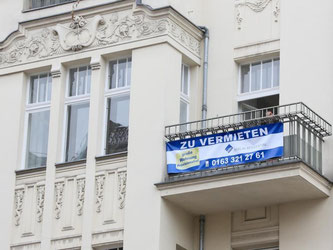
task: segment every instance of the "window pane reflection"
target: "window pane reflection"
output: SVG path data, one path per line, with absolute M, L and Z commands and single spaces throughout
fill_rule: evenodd
M 89 115 L 89 103 L 85 103 L 83 104 L 79 104 L 68 106 L 68 116 L 67 137 L 66 158 L 66 162 L 78 160 L 86 158 L 87 150 L 88 127 Z
M 128 134 L 129 116 L 129 105 L 130 99 L 129 95 L 125 95 L 127 96 L 123 96 L 113 97 L 108 99 L 108 116 L 107 127 L 106 150 L 106 154 L 110 154 L 119 152 L 123 152 L 127 151 Z

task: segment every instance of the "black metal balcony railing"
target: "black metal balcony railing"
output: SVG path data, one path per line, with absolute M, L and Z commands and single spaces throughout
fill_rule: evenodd
M 278 160 L 299 159 L 321 174 L 322 170 L 322 145 L 324 137 L 332 135 L 332 125 L 325 120 L 303 103 L 300 102 L 292 104 L 271 107 L 240 113 L 203 120 L 168 126 L 165 127 L 165 137 L 169 140 L 174 140 L 188 138 L 237 130 L 248 127 L 269 123 L 273 123 L 279 121 L 284 124 L 284 156 Z M 268 111 L 273 113 L 267 116 Z

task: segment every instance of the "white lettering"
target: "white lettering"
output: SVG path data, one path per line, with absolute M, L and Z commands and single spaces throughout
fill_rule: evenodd
M 193 148 L 195 145 L 195 140 L 191 140 L 193 141 L 188 141 L 188 146 L 189 148 Z M 191 144 L 191 142 L 192 142 L 192 143 Z
M 208 144 L 211 145 L 215 144 L 214 139 L 214 137 L 209 137 L 208 140 Z
M 255 129 L 251 131 L 252 133 L 252 137 L 258 137 L 259 136 L 258 131 L 258 129 Z
M 180 142 L 181 144 L 181 148 L 179 149 L 187 149 L 186 145 L 186 141 L 184 142 Z
M 224 142 L 228 142 L 232 141 L 232 134 L 228 134 L 224 136 Z
M 223 140 L 222 136 L 218 136 L 217 135 L 216 140 L 217 145 L 218 143 L 222 143 L 223 141 Z
M 200 139 L 200 142 L 202 146 L 206 145 L 207 139 L 208 138 L 203 138 L 205 139 Z
M 263 128 L 260 128 L 259 132 L 261 137 L 262 136 L 268 135 L 268 131 L 267 127 Z
M 243 132 L 246 136 L 246 139 L 249 139 L 250 135 L 249 137 L 250 131 L 248 129 L 247 131 L 243 131 Z
M 244 137 L 243 132 L 239 132 L 238 134 L 237 132 L 238 138 L 238 140 L 244 140 Z

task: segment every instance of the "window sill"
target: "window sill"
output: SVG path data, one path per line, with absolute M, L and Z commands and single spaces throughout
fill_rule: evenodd
M 100 156 L 95 157 L 96 161 L 97 162 L 106 160 L 115 159 L 123 157 L 127 157 L 128 153 L 127 151 L 124 152 L 116 153 Z
M 59 168 L 66 167 L 79 165 L 86 164 L 86 159 L 81 159 L 83 160 L 79 160 L 68 162 L 57 163 L 55 164 L 56 168 Z
M 34 173 L 37 173 L 46 171 L 46 167 L 40 167 L 36 168 L 32 168 L 26 169 L 16 170 L 15 172 L 17 177 L 18 176 Z

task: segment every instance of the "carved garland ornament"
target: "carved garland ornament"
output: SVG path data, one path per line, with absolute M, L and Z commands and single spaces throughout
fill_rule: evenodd
M 125 207 L 125 201 L 126 191 L 127 173 L 125 172 L 120 172 L 118 175 L 119 190 L 118 191 L 119 208 L 122 209 Z
M 88 47 L 101 47 L 108 46 L 127 41 L 137 40 L 151 36 L 157 36 L 163 34 L 168 34 L 186 47 L 195 54 L 200 55 L 200 41 L 195 38 L 178 25 L 167 18 L 163 18 L 156 20 L 149 19 L 145 14 L 134 15 L 130 13 L 121 12 L 103 16 L 98 15 L 88 20 L 81 16 L 75 16 L 73 20 L 70 24 L 58 24 L 54 27 L 46 28 L 39 32 L 32 34 L 28 34 L 26 38 L 21 38 L 11 44 L 9 48 L 4 48 L 0 54 L 0 67 L 23 62 L 41 59 L 63 54 L 76 52 Z
M 15 221 L 15 225 L 18 226 L 20 225 L 20 221 L 21 215 L 23 211 L 23 207 L 24 193 L 25 193 L 24 189 L 20 189 L 15 191 L 15 212 L 14 217 Z
M 104 192 L 105 176 L 103 175 L 101 176 L 97 176 L 96 179 L 96 212 L 99 213 L 101 212 L 102 200 L 103 202 L 104 196 Z
M 44 185 L 42 186 L 38 186 L 37 189 L 37 208 L 36 212 L 37 218 L 37 222 L 42 222 L 43 216 L 44 205 L 45 195 L 45 187 Z
M 64 183 L 62 182 L 58 182 L 60 183 L 56 183 L 55 188 L 55 218 L 58 219 L 60 218 L 61 211 L 63 203 L 64 187 Z
M 77 213 L 80 217 L 83 213 L 84 198 L 85 188 L 85 181 L 84 179 L 80 179 L 78 180 L 77 181 Z
M 236 0 L 235 6 L 236 10 L 236 17 L 237 27 L 240 31 L 241 27 L 243 20 L 242 14 L 240 8 L 245 6 L 246 7 L 250 8 L 253 11 L 258 13 L 263 11 L 267 6 L 270 2 L 273 2 L 273 0 Z M 273 11 L 274 19 L 275 22 L 278 22 L 278 18 L 280 13 L 279 0 L 276 0 L 276 3 Z

